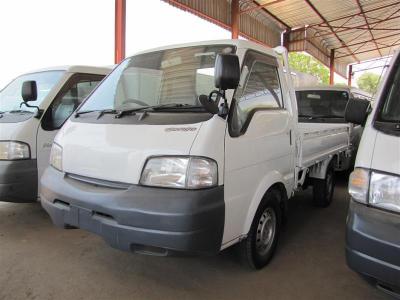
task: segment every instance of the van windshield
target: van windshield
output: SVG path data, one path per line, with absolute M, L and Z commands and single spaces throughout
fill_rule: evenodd
M 386 99 L 385 99 L 378 116 L 377 120 L 381 122 L 400 123 L 400 66 L 394 71 L 396 75 L 392 76 L 393 80 L 387 87 Z M 396 65 L 399 66 L 399 64 Z
M 307 118 L 316 118 L 320 117 L 327 118 L 344 118 L 345 109 L 349 98 L 349 93 L 345 91 L 317 90 L 306 90 L 302 91 L 296 91 L 296 96 L 298 105 L 298 109 L 299 117 Z
M 37 100 L 29 102 L 30 105 L 35 106 L 40 106 L 43 100 L 59 80 L 65 71 L 45 71 L 41 72 L 26 74 L 18 77 L 8 84 L 4 89 L 0 91 L 0 112 L 10 112 L 23 110 L 29 112 L 34 112 L 37 110 L 34 108 L 30 108 L 24 105 L 20 106 L 23 101 L 21 91 L 23 82 L 28 81 L 36 81 L 37 87 Z
M 214 67 L 216 55 L 220 53 L 234 53 L 234 47 L 227 45 L 208 45 L 171 49 L 141 54 L 127 59 L 118 66 L 91 95 L 79 110 L 78 112 L 102 110 L 126 110 L 158 105 L 179 104 L 190 106 L 199 106 L 198 96 L 202 94 L 209 94 L 214 88 Z

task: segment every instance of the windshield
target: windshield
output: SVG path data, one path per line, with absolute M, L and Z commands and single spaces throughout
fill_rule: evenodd
M 226 45 L 209 45 L 201 46 L 171 49 L 137 55 L 127 59 L 120 64 L 93 93 L 78 111 L 107 110 L 105 109 L 124 110 L 157 105 L 178 104 L 199 106 L 198 96 L 202 94 L 208 95 L 214 88 L 214 67 L 216 55 L 220 53 L 234 53 L 234 47 Z
M 35 106 L 40 106 L 41 103 L 53 87 L 59 80 L 65 71 L 46 71 L 42 72 L 34 73 L 23 75 L 19 77 L 14 80 L 3 89 L 0 93 L 0 112 L 5 112 L 21 110 L 34 112 L 37 109 L 24 106 L 26 105 L 19 106 L 23 102 L 21 94 L 21 90 L 23 82 L 28 81 L 36 81 L 37 85 L 37 100 L 29 102 L 30 105 Z
M 387 87 L 387 91 L 384 103 L 381 109 L 377 120 L 383 122 L 387 122 L 400 123 L 400 66 L 395 71 L 395 75 L 392 77 L 393 81 Z
M 298 105 L 299 117 L 313 117 L 340 118 L 344 118 L 345 110 L 349 97 L 348 92 L 344 91 L 340 91 L 320 90 L 316 91 L 312 90 L 307 90 L 303 91 L 297 91 L 296 94 Z

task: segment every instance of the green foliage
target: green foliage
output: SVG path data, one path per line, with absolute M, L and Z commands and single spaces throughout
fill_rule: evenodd
M 329 72 L 328 68 L 318 61 L 309 55 L 297 52 L 289 52 L 289 63 L 291 68 L 296 71 L 305 73 L 310 74 L 318 78 L 319 82 L 325 84 L 329 84 Z
M 358 78 L 357 83 L 358 87 L 363 90 L 369 93 L 373 94 L 375 93 L 378 86 L 380 80 L 380 76 L 374 73 L 369 72 L 365 72 Z

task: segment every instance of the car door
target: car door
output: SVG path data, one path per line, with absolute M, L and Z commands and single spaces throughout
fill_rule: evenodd
M 229 129 L 225 141 L 225 174 L 224 178 L 225 192 L 225 227 L 223 243 L 228 243 L 244 234 L 243 230 L 251 202 L 268 174 L 277 171 L 287 178 L 293 179 L 293 163 L 294 141 L 292 141 L 292 122 L 291 115 L 284 105 L 283 96 L 277 58 L 265 55 L 252 51 L 248 51 L 244 59 L 241 78 L 239 86 L 235 93 L 228 121 Z
M 37 153 L 38 175 L 39 180 L 45 168 L 48 166 L 51 146 L 58 131 L 79 105 L 106 75 L 92 74 L 84 74 L 78 73 L 71 76 L 71 77 L 57 95 L 46 111 L 41 121 L 37 135 Z

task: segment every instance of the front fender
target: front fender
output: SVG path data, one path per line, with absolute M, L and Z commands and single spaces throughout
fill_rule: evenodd
M 260 182 L 252 198 L 247 214 L 242 233 L 243 235 L 247 235 L 249 231 L 255 215 L 260 203 L 263 198 L 265 194 L 269 189 L 269 188 L 275 184 L 280 183 L 285 185 L 285 188 L 287 191 L 287 185 L 286 187 L 285 182 L 283 175 L 278 171 L 274 170 L 264 176 Z

